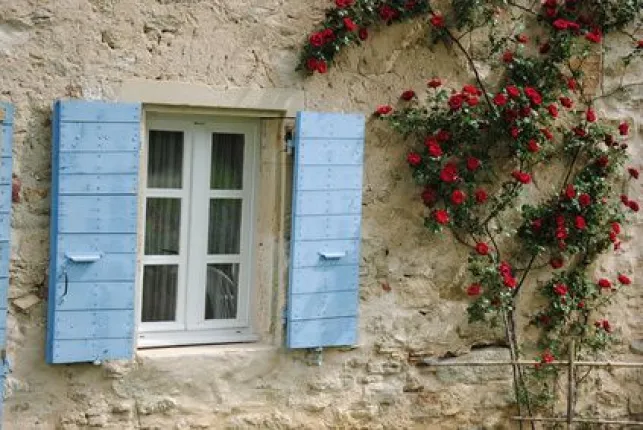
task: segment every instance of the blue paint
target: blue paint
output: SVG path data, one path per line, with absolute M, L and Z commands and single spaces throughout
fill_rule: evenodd
M 12 157 L 13 129 L 13 106 L 8 103 L 0 102 L 0 106 L 4 111 L 4 120 L 0 123 L 2 128 L 2 139 L 0 143 L 0 347 L 2 351 L 0 363 L 0 429 L 2 425 L 2 413 L 4 397 L 4 384 L 9 368 L 9 362 L 5 352 L 6 332 L 6 319 L 8 303 L 9 273 L 11 245 L 10 243 L 11 233 Z
M 286 340 L 288 348 L 311 348 L 331 346 L 354 345 L 357 340 L 357 319 L 359 299 L 359 278 L 361 219 L 361 201 L 364 148 L 364 116 L 354 115 L 300 112 L 297 117 L 297 128 L 295 134 L 295 161 L 294 166 L 290 277 L 287 311 L 287 333 Z
M 69 100 L 56 102 L 54 106 L 52 154 L 52 196 L 51 213 L 49 298 L 46 358 L 48 363 L 68 363 L 131 358 L 133 349 L 136 264 L 136 239 L 138 200 L 138 156 L 140 144 L 140 105 Z M 100 258 L 73 262 L 68 255 L 94 255 Z

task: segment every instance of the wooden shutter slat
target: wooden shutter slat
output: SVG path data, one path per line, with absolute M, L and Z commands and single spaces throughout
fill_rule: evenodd
M 131 358 L 133 353 L 135 280 L 136 276 L 136 249 L 138 218 L 138 172 L 140 137 L 140 105 L 81 101 L 58 101 L 54 106 L 53 136 L 51 251 L 47 345 L 47 362 L 52 363 L 67 363 Z M 78 262 L 69 257 L 91 256 L 94 261 Z
M 362 185 L 365 123 L 363 115 L 353 115 L 304 112 L 298 114 L 295 135 L 295 161 L 294 168 L 290 276 L 287 310 L 287 345 L 291 348 L 314 348 L 318 347 L 352 345 L 357 341 L 358 288 L 360 253 Z

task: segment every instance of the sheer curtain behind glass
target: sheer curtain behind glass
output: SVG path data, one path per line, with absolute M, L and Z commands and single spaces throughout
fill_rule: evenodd
M 241 251 L 241 236 L 243 200 L 239 198 L 215 198 L 210 198 L 209 211 L 208 242 L 208 255 L 213 256 L 220 255 L 239 256 Z M 213 192 L 234 190 L 239 191 L 243 189 L 244 145 L 244 134 L 212 133 L 212 146 L 210 188 Z M 239 278 L 240 263 L 231 264 L 207 264 L 207 279 L 205 303 L 205 320 L 237 318 Z
M 142 322 L 175 321 L 178 289 L 178 258 L 180 251 L 181 211 L 182 199 L 162 196 L 162 190 L 176 190 L 182 188 L 184 137 L 183 132 L 176 132 L 151 130 L 149 136 L 148 169 L 148 190 L 160 191 L 153 197 L 148 197 L 146 203 L 145 256 L 167 256 L 167 264 L 146 264 L 143 273 L 143 289 Z

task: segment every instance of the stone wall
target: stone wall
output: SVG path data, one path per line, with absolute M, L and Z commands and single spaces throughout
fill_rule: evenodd
M 138 78 L 206 84 L 217 89 L 246 88 L 292 88 L 305 90 L 307 109 L 371 112 L 376 104 L 395 101 L 403 88 L 424 88 L 426 79 L 437 74 L 456 86 L 470 79 L 463 60 L 443 46 L 431 47 L 426 44 L 426 26 L 420 21 L 390 27 L 372 35 L 370 42 L 343 55 L 330 73 L 305 79 L 294 71 L 299 45 L 330 2 L 303 0 L 0 0 L 0 98 L 15 104 L 14 171 L 21 184 L 20 201 L 14 204 L 8 347 L 14 365 L 6 389 L 4 426 L 5 430 L 105 428 L 117 429 L 318 428 L 393 428 L 444 429 L 510 428 L 512 393 L 508 369 L 458 368 L 433 369 L 416 365 L 409 357 L 422 356 L 480 360 L 509 358 L 507 349 L 494 346 L 502 334 L 466 324 L 466 252 L 446 235 L 434 237 L 422 227 L 423 209 L 404 163 L 405 143 L 396 140 L 385 126 L 369 121 L 366 146 L 359 348 L 325 352 L 321 368 L 311 364 L 314 357 L 285 351 L 270 343 L 145 351 L 132 363 L 46 366 L 44 360 L 49 212 L 51 102 L 62 97 L 113 99 L 123 81 Z M 601 373 L 591 399 L 597 414 L 642 417 L 643 370 Z M 636 280 L 611 310 L 622 340 L 615 350 L 616 359 L 632 360 L 631 351 L 641 353 L 643 294 L 637 275 Z M 633 122 L 631 147 L 636 167 L 642 167 L 641 102 L 643 95 L 639 90 L 631 98 L 602 100 L 599 110 L 608 116 Z M 634 237 L 643 237 L 643 226 L 637 217 L 621 257 L 606 257 L 595 267 L 598 272 L 628 271 L 640 275 L 643 251 Z M 609 89 L 618 74 L 612 56 L 603 61 L 608 76 L 603 83 Z M 627 77 L 636 82 L 643 72 L 639 64 Z M 640 188 L 632 186 L 628 193 L 640 196 Z

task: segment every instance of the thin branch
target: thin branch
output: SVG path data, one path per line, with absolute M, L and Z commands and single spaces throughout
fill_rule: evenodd
M 639 82 L 636 82 L 628 84 L 621 84 L 609 92 L 595 97 L 591 99 L 591 103 L 597 100 L 607 98 L 626 90 L 627 88 L 631 88 L 641 86 L 643 86 L 643 81 Z

